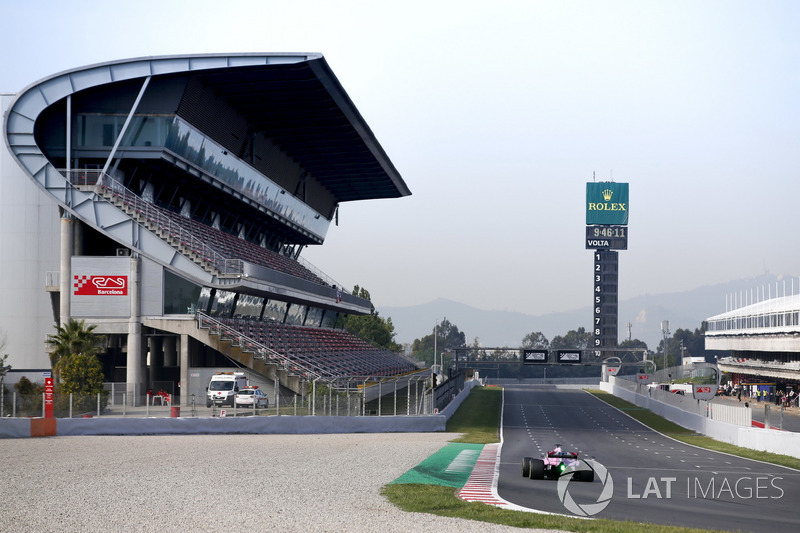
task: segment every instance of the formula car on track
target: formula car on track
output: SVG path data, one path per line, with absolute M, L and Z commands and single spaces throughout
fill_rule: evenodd
M 578 458 L 578 452 L 566 452 L 562 450 L 561 445 L 557 444 L 554 449 L 543 454 L 540 458 L 524 457 L 522 461 L 522 475 L 531 479 L 558 478 L 564 475 L 572 475 L 572 479 L 578 481 L 592 482 L 594 478 L 594 470 L 589 463 Z

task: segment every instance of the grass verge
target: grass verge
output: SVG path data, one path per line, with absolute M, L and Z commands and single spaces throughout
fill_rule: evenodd
M 404 511 L 425 513 L 531 529 L 549 529 L 578 532 L 617 533 L 638 533 L 645 529 L 650 533 L 697 533 L 710 531 L 697 529 L 601 519 L 584 520 L 565 516 L 546 515 L 510 510 L 475 502 L 466 502 L 458 498 L 451 487 L 416 484 L 392 484 L 383 487 L 382 494 L 393 504 Z M 502 389 L 495 387 L 476 387 L 448 423 L 446 431 L 464 434 L 452 442 L 486 444 L 499 441 L 500 408 L 502 404 Z M 775 454 L 767 454 L 721 443 L 695 433 L 614 396 L 600 391 L 590 391 L 600 399 L 622 410 L 651 428 L 686 443 L 747 458 L 752 458 L 800 469 L 800 460 Z
M 487 386 L 474 388 L 456 412 L 447 423 L 446 431 L 452 433 L 463 433 L 462 437 L 453 440 L 452 442 L 483 444 L 499 442 L 500 413 L 502 405 L 502 389 L 498 387 Z
M 566 516 L 548 515 L 510 510 L 475 502 L 466 502 L 456 497 L 453 488 L 435 485 L 396 484 L 384 486 L 383 494 L 395 505 L 403 511 L 425 513 L 505 525 L 519 528 L 559 530 L 564 531 L 602 533 L 640 533 L 646 529 L 648 533 L 707 533 L 705 530 L 616 521 L 603 519 L 583 520 Z

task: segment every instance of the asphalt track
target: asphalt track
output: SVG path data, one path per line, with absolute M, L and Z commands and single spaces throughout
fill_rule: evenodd
M 505 387 L 502 423 L 503 439 L 497 493 L 503 499 L 520 506 L 547 512 L 659 524 L 731 531 L 772 533 L 796 526 L 800 499 L 800 471 L 692 447 L 655 432 L 586 392 L 544 386 L 518 385 Z M 538 456 L 557 443 L 568 451 L 579 451 L 581 457 L 594 459 L 607 470 L 606 483 L 613 483 L 613 493 L 607 489 L 599 474 L 592 483 L 573 481 L 561 484 L 563 497 L 576 512 L 570 512 L 559 497 L 557 480 L 530 480 L 521 476 L 522 456 Z

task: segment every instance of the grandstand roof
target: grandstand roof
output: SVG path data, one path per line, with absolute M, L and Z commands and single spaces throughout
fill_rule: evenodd
M 800 294 L 792 294 L 759 301 L 751 304 L 739 307 L 711 317 L 707 318 L 708 321 L 720 320 L 734 318 L 775 313 L 788 313 L 800 311 Z
M 320 53 L 306 54 L 222 54 L 167 56 L 123 60 L 99 64 L 63 72 L 33 84 L 21 92 L 10 108 L 7 124 L 6 139 L 12 152 L 19 155 L 24 152 L 29 162 L 33 143 L 24 138 L 33 133 L 33 124 L 40 113 L 51 104 L 69 95 L 92 87 L 152 76 L 196 77 L 245 117 L 251 131 L 266 131 L 286 153 L 314 175 L 340 202 L 406 196 L 412 194 Z M 27 167 L 33 175 L 39 170 L 39 164 Z

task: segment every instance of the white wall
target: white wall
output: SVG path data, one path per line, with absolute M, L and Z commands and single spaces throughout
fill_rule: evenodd
M 57 204 L 35 185 L 17 164 L 3 140 L 0 144 L 0 334 L 6 335 L 6 343 L 2 354 L 9 354 L 8 364 L 13 365 L 7 381 L 16 382 L 15 370 L 27 369 L 40 370 L 50 369 L 50 363 L 43 343 L 48 335 L 54 333 L 54 318 L 50 296 L 45 290 L 46 271 L 59 271 L 60 220 Z M 13 98 L 13 95 L 0 95 L 0 108 L 4 116 Z

